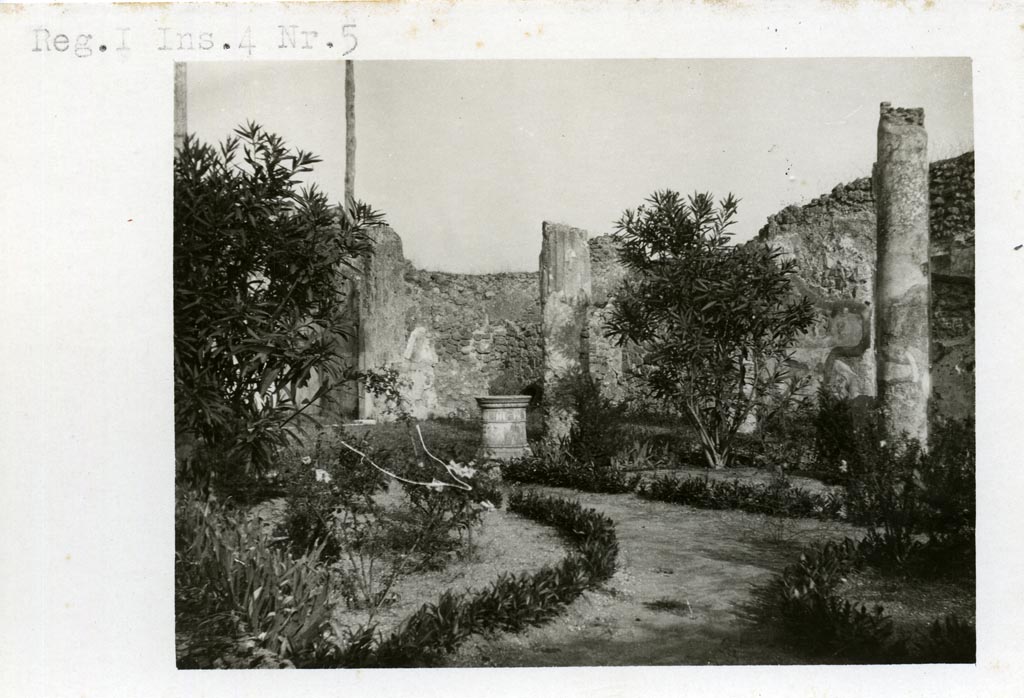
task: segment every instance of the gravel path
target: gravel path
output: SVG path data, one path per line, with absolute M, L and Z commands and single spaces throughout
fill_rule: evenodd
M 614 519 L 620 544 L 619 570 L 600 590 L 585 593 L 562 616 L 545 626 L 517 634 L 500 633 L 470 638 L 451 659 L 450 666 L 570 666 L 744 664 L 805 664 L 807 659 L 792 653 L 741 618 L 739 605 L 749 600 L 751 586 L 764 582 L 792 561 L 805 542 L 852 532 L 840 524 L 801 520 L 784 520 L 733 511 L 711 511 L 639 499 L 633 495 L 600 495 L 553 488 L 537 488 L 549 493 L 576 499 Z

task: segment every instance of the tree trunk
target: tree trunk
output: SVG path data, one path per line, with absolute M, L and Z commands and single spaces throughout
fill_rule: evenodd
M 355 200 L 354 186 L 355 180 L 355 151 L 356 147 L 355 130 L 355 110 L 354 101 L 355 97 L 354 66 L 353 61 L 345 60 L 345 106 L 346 140 L 345 179 L 344 185 L 345 189 L 345 208 L 353 208 Z

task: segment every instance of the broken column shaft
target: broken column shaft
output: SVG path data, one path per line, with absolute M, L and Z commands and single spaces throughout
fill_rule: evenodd
M 892 439 L 904 433 L 926 445 L 928 434 L 928 403 L 930 395 L 929 268 L 929 169 L 923 109 L 894 108 L 883 101 L 878 128 L 877 161 L 872 175 L 877 218 L 877 265 L 875 289 L 876 347 L 878 399 L 884 433 Z
M 187 68 L 185 63 L 174 63 L 174 147 L 176 152 L 183 146 L 187 132 Z
M 569 380 L 588 370 L 587 332 L 589 303 L 591 292 L 590 254 L 586 231 L 559 224 L 544 222 L 542 250 L 540 257 L 540 290 L 543 321 L 544 393 L 545 433 L 546 439 L 553 440 L 568 436 L 575 417 L 575 411 L 570 399 Z

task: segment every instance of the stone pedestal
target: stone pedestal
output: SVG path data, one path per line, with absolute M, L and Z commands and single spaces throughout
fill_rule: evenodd
M 477 461 L 482 462 L 489 460 L 506 461 L 531 456 L 532 452 L 527 441 L 526 423 L 527 415 L 526 410 L 531 400 L 530 395 L 500 395 L 498 396 L 483 396 L 475 398 L 481 410 L 482 432 L 482 444 L 476 455 Z
M 586 231 L 561 224 L 544 222 L 542 250 L 540 257 L 540 289 L 543 321 L 545 439 L 556 440 L 569 434 L 574 418 L 574 407 L 556 398 L 561 382 L 589 369 L 588 362 L 588 313 L 591 291 L 590 254 Z
M 877 217 L 877 265 L 875 291 L 876 343 L 878 400 L 884 430 L 888 437 L 895 438 L 904 432 L 926 444 L 928 435 L 928 402 L 930 395 L 930 339 L 929 316 L 930 288 L 929 261 L 929 170 L 923 109 L 894 108 L 883 101 L 879 120 L 877 159 L 872 176 Z

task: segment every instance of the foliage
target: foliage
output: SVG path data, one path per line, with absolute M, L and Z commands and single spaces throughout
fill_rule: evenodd
M 919 637 L 900 637 L 894 631 L 893 624 L 880 605 L 871 610 L 842 597 L 840 591 L 847 575 L 878 558 L 878 539 L 869 537 L 857 543 L 848 538 L 840 542 L 830 542 L 806 553 L 766 585 L 755 589 L 753 602 L 747 609 L 754 622 L 780 629 L 793 644 L 816 655 L 861 662 L 974 662 L 975 632 L 972 625 L 955 616 L 938 619 L 932 623 L 927 634 Z
M 875 552 L 889 567 L 904 568 L 910 560 L 925 562 L 929 556 L 938 563 L 935 568 L 958 560 L 968 567 L 973 561 L 975 516 L 975 450 L 973 421 L 950 421 L 932 430 L 931 448 L 927 451 L 915 439 L 885 439 L 876 418 L 866 416 L 856 420 L 850 403 L 822 390 L 816 418 L 818 450 L 828 472 L 844 485 L 851 520 L 872 528 L 871 536 L 876 539 Z M 921 534 L 925 536 L 928 550 L 922 550 Z
M 973 419 L 946 421 L 933 431 L 929 451 L 923 464 L 922 479 L 924 490 L 921 496 L 923 501 L 922 530 L 936 547 L 974 549 L 976 512 L 976 461 L 975 428 Z
M 321 160 L 310 153 L 289 148 L 280 137 L 251 122 L 215 149 L 188 136 L 174 159 L 174 333 L 175 423 L 185 475 L 201 483 L 217 472 L 268 470 L 278 448 L 293 434 L 304 411 L 346 375 L 346 366 L 336 350 L 336 341 L 351 332 L 338 271 L 370 250 L 364 232 L 382 218 L 362 202 L 340 211 L 328 206 L 326 197 L 314 187 L 298 189 L 299 178 Z M 309 397 L 300 399 L 302 389 L 309 389 Z
M 630 273 L 616 296 L 613 312 L 605 330 L 621 344 L 632 341 L 645 352 L 639 375 L 657 399 L 675 401 L 697 431 L 709 467 L 720 468 L 728 464 L 735 435 L 749 416 L 797 387 L 788 370 L 789 348 L 800 334 L 810 328 L 815 318 L 811 302 L 793 297 L 792 277 L 796 270 L 794 260 L 782 260 L 780 252 L 757 240 L 737 247 L 729 244 L 738 202 L 731 194 L 716 207 L 710 194 L 696 194 L 685 199 L 673 191 L 656 192 L 639 209 L 625 211 L 616 228 L 621 260 Z
M 762 623 L 780 626 L 792 643 L 815 654 L 866 662 L 892 660 L 890 646 L 893 630 L 891 619 L 885 616 L 881 607 L 877 606 L 871 611 L 841 598 L 835 591 L 858 561 L 857 545 L 848 539 L 840 543 L 829 543 L 817 550 L 802 554 L 798 562 L 787 567 L 783 573 L 755 593 L 755 618 Z
M 914 648 L 914 654 L 920 662 L 941 663 L 974 663 L 976 659 L 976 631 L 973 625 L 955 615 L 950 615 L 943 618 L 934 620 L 929 627 L 928 633 L 918 640 Z
M 312 456 L 305 457 L 306 469 L 294 478 L 289 494 L 285 528 L 293 549 L 300 552 L 319 545 L 325 558 L 337 564 L 343 595 L 349 607 L 369 609 L 371 617 L 390 600 L 390 590 L 400 576 L 425 568 L 442 568 L 453 555 L 472 548 L 472 529 L 480 524 L 483 512 L 501 502 L 501 495 L 489 477 L 469 465 L 449 464 L 472 489 L 415 484 L 428 476 L 426 453 L 415 464 L 390 464 L 390 477 L 372 463 L 379 458 L 365 438 L 349 448 L 342 439 L 335 439 L 333 459 L 329 461 L 319 437 Z M 386 506 L 379 497 L 393 480 L 399 482 L 405 496 L 400 505 Z
M 603 394 L 598 383 L 587 372 L 579 372 L 565 377 L 552 387 L 550 398 L 556 404 L 571 405 L 575 415 L 569 434 L 557 441 L 549 440 L 532 445 L 534 456 L 502 464 L 503 477 L 508 481 L 568 487 L 594 492 L 617 493 L 630 491 L 635 486 L 637 479 L 628 475 L 621 466 L 623 459 L 618 457 L 626 437 L 623 422 L 624 408 Z
M 567 487 L 584 491 L 614 494 L 629 492 L 635 489 L 640 479 L 640 475 L 631 475 L 611 461 L 602 467 L 592 460 L 583 460 L 575 456 L 569 440 L 564 439 L 557 443 L 544 442 L 532 445 L 533 456 L 501 464 L 501 473 L 507 482 L 538 484 L 559 487 Z
M 342 552 L 338 518 L 342 510 L 353 511 L 357 514 L 377 518 L 379 508 L 373 496 L 387 488 L 387 476 L 362 463 L 360 457 L 349 450 L 337 446 L 331 461 L 322 452 L 322 437 L 317 439 L 313 457 L 302 458 L 303 467 L 290 476 L 284 529 L 294 553 L 301 554 L 315 547 L 322 546 L 322 558 L 330 563 L 338 560 Z M 358 443 L 365 448 L 366 443 Z
M 755 432 L 757 443 L 757 453 L 753 460 L 757 466 L 773 468 L 781 472 L 805 470 L 815 463 L 815 433 L 814 418 L 816 414 L 812 401 L 805 399 L 796 400 L 790 399 L 782 403 L 755 410 L 757 426 Z M 792 392 L 786 390 L 786 396 L 793 396 Z
M 329 624 L 332 609 L 328 599 L 328 577 L 318 566 L 321 549 L 316 547 L 306 555 L 296 558 L 273 546 L 264 523 L 222 509 L 213 499 L 204 501 L 191 496 L 179 504 L 176 520 L 176 583 L 181 593 L 189 598 L 194 617 L 228 613 L 253 644 L 282 658 L 303 662 L 327 650 L 331 635 Z
M 603 393 L 599 382 L 585 370 L 578 370 L 562 377 L 548 388 L 548 398 L 553 405 L 563 406 L 573 413 L 573 419 L 565 446 L 572 457 L 578 460 L 592 462 L 601 467 L 606 466 L 621 447 L 624 437 L 624 424 L 625 405 L 617 403 Z
M 711 509 L 737 509 L 750 512 L 785 517 L 842 520 L 845 512 L 843 498 L 835 493 L 815 494 L 781 480 L 766 484 L 750 484 L 737 481 L 718 481 L 700 477 L 679 478 L 667 474 L 644 483 L 637 490 L 638 496 L 648 499 Z
M 844 484 L 850 479 L 848 461 L 856 450 L 857 426 L 851 401 L 826 385 L 821 385 L 817 393 L 817 402 L 813 417 L 815 458 L 817 466 L 815 474 L 820 480 L 829 484 Z
M 488 394 L 493 396 L 502 395 L 519 395 L 524 394 L 526 387 L 525 381 L 506 371 L 502 371 L 489 382 L 488 387 Z
M 612 464 L 614 468 L 624 471 L 638 471 L 649 470 L 661 467 L 666 467 L 671 461 L 671 454 L 665 446 L 659 448 L 650 440 L 633 440 L 626 446 L 618 451 L 612 458 Z
M 402 380 L 398 369 L 392 365 L 354 372 L 353 376 L 362 383 L 364 389 L 370 394 L 383 401 L 381 409 L 384 414 L 392 414 L 402 418 L 408 418 L 407 402 L 404 396 L 404 391 L 407 387 L 406 383 Z
M 357 667 L 411 667 L 435 665 L 471 634 L 492 630 L 519 631 L 528 626 L 541 624 L 553 617 L 585 590 L 601 583 L 614 573 L 618 548 L 613 523 L 607 517 L 565 500 L 518 492 L 510 497 L 509 508 L 525 516 L 556 527 L 575 544 L 576 550 L 557 565 L 544 567 L 536 573 L 518 575 L 504 574 L 482 591 L 464 594 L 443 593 L 437 602 L 424 605 L 387 638 L 378 640 L 372 626 L 359 628 L 349 634 L 348 642 L 323 665 Z

